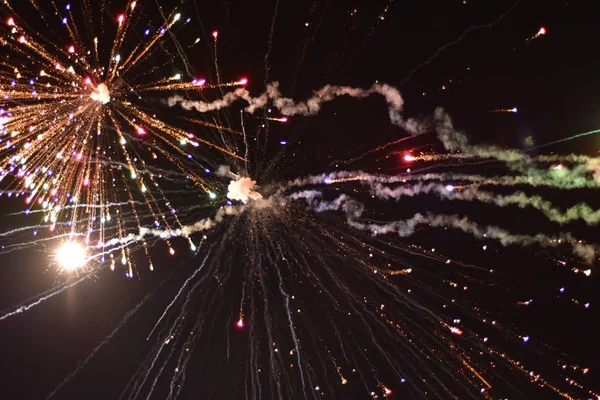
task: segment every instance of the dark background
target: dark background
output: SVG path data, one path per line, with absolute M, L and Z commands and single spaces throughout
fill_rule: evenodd
M 589 1 L 522 1 L 493 26 L 486 26 L 512 8 L 515 2 L 472 0 L 466 2 L 451 0 L 409 2 L 363 1 L 280 1 L 275 22 L 272 47 L 269 57 L 269 81 L 279 80 L 283 94 L 302 100 L 326 83 L 366 87 L 378 80 L 399 88 L 406 102 L 406 115 L 427 117 L 438 106 L 443 106 L 473 141 L 527 149 L 525 139 L 530 136 L 536 145 L 598 128 L 599 59 L 596 5 Z M 123 316 L 159 285 L 160 289 L 127 326 L 57 398 L 115 399 L 152 344 L 143 340 L 170 299 L 198 261 L 184 251 L 178 252 L 177 263 L 166 261 L 159 243 L 152 251 L 156 272 L 131 281 L 118 273 L 100 272 L 98 276 L 22 314 L 0 322 L 0 398 L 42 399 L 111 332 Z M 508 316 L 534 336 L 568 354 L 568 359 L 594 369 L 600 351 L 594 329 L 598 316 L 596 308 L 598 281 L 594 270 L 587 280 L 548 263 L 546 254 L 499 248 L 491 255 L 481 255 L 478 243 L 458 237 L 448 251 L 462 254 L 465 261 L 507 270 L 498 283 L 541 300 L 533 307 L 514 311 Z M 244 75 L 250 79 L 249 90 L 256 95 L 264 89 L 265 65 L 275 1 L 185 2 L 180 12 L 193 20 L 178 36 L 183 44 L 199 36 L 203 41 L 187 54 L 194 73 L 215 82 L 210 32 L 219 30 L 219 64 L 223 81 L 233 81 Z M 342 99 L 326 106 L 317 118 L 291 118 L 287 125 L 272 124 L 272 134 L 290 141 L 283 158 L 280 178 L 327 171 L 332 160 L 353 157 L 370 148 L 402 136 L 402 132 L 389 124 L 383 101 L 375 98 L 362 101 Z M 0 256 L 2 274 L 0 309 L 8 309 L 28 298 L 46 290 L 61 279 L 48 265 L 49 249 L 36 247 Z M 546 152 L 598 154 L 598 139 L 594 135 L 548 148 Z M 574 287 L 573 297 L 592 302 L 588 311 L 572 304 L 571 297 L 556 294 L 557 287 Z M 371 158 L 359 166 L 392 169 L 402 166 L 400 158 L 380 165 Z M 18 211 L 22 203 L 0 198 L 2 212 Z M 6 218 L 0 223 L 4 230 L 21 224 L 19 220 Z M 468 29 L 472 29 L 459 42 L 444 49 L 424 65 L 437 51 L 458 38 Z M 586 237 L 595 238 L 597 230 L 574 226 Z M 487 110 L 518 107 L 519 113 L 491 113 Z M 277 139 L 269 146 L 268 158 L 281 150 Z M 0 239 L 8 243 L 27 241 L 27 235 Z M 598 390 L 598 375 L 591 373 L 586 381 Z M 548 34 L 526 43 L 543 26 Z M 591 193 L 583 195 L 592 206 L 600 206 Z M 570 193 L 559 195 L 557 201 L 569 204 Z M 481 294 L 481 302 L 494 308 L 494 301 Z M 218 377 L 216 386 L 231 384 L 227 377 Z M 422 242 L 436 243 L 435 231 Z M 534 228 L 545 229 L 530 216 Z M 182 71 L 181 65 L 173 67 L 173 72 Z M 544 391 L 540 398 L 551 398 Z

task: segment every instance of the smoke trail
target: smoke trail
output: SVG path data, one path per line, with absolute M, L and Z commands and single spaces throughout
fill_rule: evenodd
M 389 117 L 392 123 L 404 129 L 413 135 L 422 132 L 424 128 L 423 124 L 415 119 L 405 120 L 401 114 L 404 102 L 398 90 L 390 85 L 377 83 L 368 89 L 327 85 L 315 92 L 314 96 L 305 101 L 296 101 L 290 98 L 283 97 L 279 90 L 279 82 L 274 82 L 267 85 L 266 91 L 258 97 L 252 97 L 246 89 L 240 88 L 226 94 L 222 98 L 212 102 L 194 101 L 188 100 L 180 96 L 174 96 L 167 99 L 167 104 L 171 107 L 178 105 L 187 110 L 195 110 L 202 113 L 228 107 L 238 100 L 243 100 L 249 105 L 245 108 L 246 112 L 252 113 L 265 106 L 268 100 L 272 101 L 274 106 L 284 115 L 289 116 L 299 115 L 312 116 L 319 113 L 323 104 L 332 101 L 338 97 L 345 96 L 360 99 L 376 94 L 383 96 L 388 106 Z
M 399 201 L 403 196 L 411 197 L 423 194 L 435 193 L 442 199 L 470 201 L 477 201 L 494 205 L 500 207 L 515 205 L 521 208 L 531 207 L 543 213 L 549 220 L 560 224 L 564 224 L 583 219 L 589 225 L 596 225 L 600 223 L 600 210 L 595 210 L 585 203 L 579 203 L 569 208 L 564 212 L 557 208 L 549 201 L 539 196 L 529 196 L 522 192 L 518 192 L 508 195 L 502 195 L 480 190 L 476 187 L 469 187 L 456 191 L 454 186 L 435 183 L 420 183 L 413 185 L 400 187 L 392 189 L 380 183 L 372 184 L 371 193 L 379 199 L 392 199 Z
M 293 198 L 306 200 L 310 208 L 316 212 L 335 211 L 341 211 L 345 213 L 348 225 L 356 229 L 369 232 L 374 235 L 385 234 L 394 232 L 403 237 L 411 236 L 419 225 L 428 225 L 434 227 L 449 227 L 460 230 L 477 238 L 485 238 L 497 240 L 504 246 L 516 244 L 523 246 L 536 245 L 543 247 L 557 247 L 565 243 L 570 244 L 573 253 L 588 262 L 592 262 L 597 250 L 594 246 L 585 244 L 568 233 L 561 233 L 557 236 L 550 236 L 540 233 L 534 235 L 514 234 L 495 226 L 482 226 L 470 220 L 466 217 L 457 215 L 415 214 L 411 219 L 394 221 L 382 224 L 371 223 L 367 224 L 359 221 L 364 211 L 364 205 L 352 198 L 343 194 L 332 201 L 325 201 L 320 199 L 320 193 L 316 191 L 307 191 L 294 194 Z

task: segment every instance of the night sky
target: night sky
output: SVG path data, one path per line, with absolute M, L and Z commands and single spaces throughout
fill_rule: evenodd
M 287 320 L 278 279 L 289 282 L 288 292 L 301 300 L 302 315 L 297 324 L 311 368 L 325 389 L 303 391 L 296 370 L 278 392 L 264 375 L 259 398 L 303 398 L 370 399 L 368 385 L 382 398 L 404 399 L 415 398 L 452 398 L 446 393 L 410 388 L 378 352 L 369 362 L 355 356 L 346 364 L 329 324 L 340 326 L 341 334 L 358 348 L 399 347 L 375 323 L 373 335 L 363 328 L 367 319 L 337 324 L 336 307 L 350 309 L 345 290 L 393 304 L 400 301 L 351 267 L 370 264 L 368 253 L 377 253 L 372 264 L 394 262 L 423 272 L 414 281 L 402 282 L 403 275 L 388 278 L 398 288 L 416 287 L 418 303 L 446 317 L 437 297 L 454 298 L 448 281 L 471 287 L 459 312 L 466 326 L 482 338 L 486 331 L 507 354 L 542 371 L 545 378 L 576 398 L 589 390 L 600 393 L 600 348 L 595 330 L 599 314 L 598 254 L 590 263 L 578 260 L 563 248 L 504 246 L 493 240 L 480 241 L 466 234 L 424 227 L 405 239 L 393 234 L 376 237 L 349 228 L 341 211 L 315 215 L 305 206 L 286 207 L 285 215 L 256 221 L 242 214 L 208 232 L 205 246 L 194 252 L 183 238 L 173 239 L 174 257 L 160 239 L 148 243 L 153 272 L 140 245 L 132 246 L 131 256 L 140 272 L 128 280 L 124 270 L 100 268 L 81 283 L 23 313 L 0 320 L 0 399 L 44 399 L 143 301 L 131 318 L 53 398 L 58 399 L 117 399 L 146 398 L 146 390 L 134 397 L 130 379 L 139 379 L 165 329 L 145 340 L 179 289 L 192 294 L 185 320 L 175 322 L 178 312 L 167 317 L 181 335 L 192 330 L 189 320 L 206 316 L 179 399 L 245 399 L 250 359 L 266 369 L 269 328 L 236 328 L 244 286 L 244 318 L 256 311 L 254 324 L 272 327 L 287 358 L 292 345 Z M 443 107 L 472 142 L 522 150 L 530 155 L 575 153 L 597 158 L 600 148 L 597 134 L 538 149 L 539 145 L 600 128 L 600 58 L 597 48 L 597 7 L 592 1 L 493 0 L 359 1 L 325 0 L 231 1 L 161 0 L 164 10 L 175 8 L 191 21 L 174 36 L 187 56 L 189 70 L 209 83 L 217 82 L 211 33 L 217 29 L 219 76 L 225 83 L 248 77 L 247 88 L 254 97 L 265 91 L 265 82 L 277 81 L 284 96 L 303 101 L 326 84 L 367 88 L 377 81 L 398 88 L 404 100 L 404 116 L 430 121 L 436 107 Z M 433 130 L 344 166 L 335 162 L 352 158 L 409 134 L 389 122 L 387 106 L 381 98 L 373 96 L 360 100 L 343 97 L 323 106 L 318 116 L 291 116 L 286 124 L 265 120 L 266 111 L 245 116 L 245 129 L 270 138 L 262 144 L 251 144 L 251 176 L 266 190 L 290 179 L 345 169 L 393 175 L 414 167 L 403 160 L 403 154 L 444 153 Z M 10 233 L 12 229 L 40 224 L 38 217 L 8 215 L 23 210 L 23 201 L 3 194 L 15 188 L 1 183 L 0 217 L 0 316 L 73 278 L 50 263 L 57 243 L 51 241 L 29 245 L 33 229 Z M 597 244 L 597 225 L 576 221 L 563 229 L 532 210 L 446 202 L 422 195 L 380 205 L 352 182 L 325 193 L 329 201 L 342 192 L 355 195 L 366 205 L 366 218 L 375 221 L 408 218 L 416 212 L 449 212 L 471 216 L 478 221 L 528 235 L 566 231 Z M 487 394 L 464 386 L 444 369 L 455 366 L 439 365 L 408 376 L 433 381 L 437 375 L 458 398 L 560 399 L 550 388 L 540 389 L 521 372 L 506 367 Z M 226 200 L 208 201 L 189 187 L 166 181 L 163 188 L 181 210 L 185 224 L 212 215 Z M 324 259 L 345 278 L 343 288 L 319 274 L 263 272 L 257 265 L 270 265 L 271 241 L 281 254 L 304 254 L 298 264 L 319 270 Z M 561 190 L 533 189 L 563 209 L 583 201 L 596 211 L 600 205 L 595 189 Z M 402 325 L 412 335 L 439 335 L 436 327 L 418 311 L 391 309 L 390 320 L 414 319 Z M 194 113 L 164 106 L 169 92 L 148 95 L 143 108 L 176 125 Z M 499 163 L 461 165 L 450 171 L 451 161 L 413 166 L 439 172 L 513 174 Z M 172 38 L 164 42 L 174 63 L 162 52 L 147 62 L 173 74 L 186 72 Z M 241 105 L 201 118 L 239 131 Z M 141 36 L 148 26 L 159 27 L 161 20 L 153 1 L 139 1 L 149 10 L 131 29 Z M 348 373 L 348 386 L 340 384 L 329 359 L 322 358 L 330 348 L 343 371 L 356 367 L 366 383 Z M 192 291 L 186 281 L 209 255 L 210 278 Z M 478 325 L 472 309 L 506 323 L 494 332 Z M 158 379 L 152 399 L 167 399 L 170 377 Z M 106 20 L 116 20 L 126 1 L 112 0 L 105 10 Z M 472 347 L 466 338 L 444 334 L 440 344 Z M 571 374 L 547 367 L 558 360 L 583 367 Z M 463 263 L 459 269 L 434 260 L 438 254 Z M 22 20 L 38 21 L 29 8 L 17 10 Z M 225 194 L 228 179 L 214 178 L 211 184 Z M 40 23 L 39 34 L 60 38 L 54 29 Z M 248 344 L 253 336 L 265 346 L 255 355 Z M 570 392 L 568 378 L 574 378 L 587 390 Z M 316 282 L 321 282 L 340 303 L 329 300 Z M 204 94 L 210 102 L 222 96 L 216 89 Z M 220 154 L 214 156 L 213 168 L 228 161 Z M 592 268 L 589 278 L 571 270 Z M 174 168 L 168 161 L 158 160 L 158 168 Z M 0 5 L 3 21 L 13 13 Z M 530 298 L 536 299 L 531 306 L 515 305 Z M 531 338 L 525 347 L 520 339 L 526 332 Z M 220 135 L 204 127 L 206 134 L 218 139 Z M 567 269 L 555 261 L 570 259 Z M 503 195 L 516 190 L 509 187 L 499 190 Z M 270 323 L 267 310 L 276 310 Z M 56 1 L 61 11 L 68 2 Z M 199 36 L 200 44 L 188 46 Z

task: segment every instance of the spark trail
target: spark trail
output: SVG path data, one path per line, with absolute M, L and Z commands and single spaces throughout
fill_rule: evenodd
M 477 293 L 484 292 L 502 304 L 516 304 L 511 289 L 500 285 L 491 269 L 470 257 L 468 243 L 451 250 L 444 241 L 481 241 L 483 250 L 500 245 L 523 254 L 542 253 L 559 269 L 567 265 L 584 280 L 598 261 L 599 246 L 572 233 L 572 222 L 584 222 L 594 228 L 600 223 L 600 214 L 577 189 L 597 190 L 600 182 L 599 160 L 585 155 L 534 156 L 492 145 L 470 143 L 441 108 L 425 120 L 404 117 L 404 100 L 396 88 L 378 82 L 367 88 L 326 85 L 303 101 L 284 96 L 275 81 L 254 97 L 246 87 L 246 78 L 222 83 L 217 58 L 217 31 L 212 44 L 217 84 L 173 71 L 172 51 L 162 52 L 174 39 L 180 66 L 192 72 L 173 28 L 185 28 L 181 14 L 154 2 L 163 20 L 132 43 L 130 37 L 144 15 L 138 2 L 129 2 L 117 20 L 100 20 L 112 33 L 106 50 L 99 41 L 80 38 L 79 31 L 97 32 L 94 14 L 87 12 L 81 26 L 72 13 L 31 3 L 46 22 L 65 15 L 55 30 L 73 42 L 63 50 L 13 17 L 2 31 L 3 43 L 12 56 L 0 69 L 0 84 L 5 97 L 0 114 L 0 129 L 10 144 L 0 155 L 4 193 L 28 203 L 26 211 L 6 216 L 17 219 L 41 215 L 43 222 L 7 229 L 0 238 L 13 241 L 0 252 L 4 254 L 67 238 L 85 243 L 89 260 L 81 275 L 18 306 L 0 317 L 2 322 L 53 298 L 103 268 L 121 265 L 129 278 L 140 274 L 135 254 L 143 254 L 149 269 L 154 269 L 150 252 L 161 244 L 172 257 L 182 244 L 200 257 L 164 305 L 145 340 L 152 347 L 123 390 L 120 398 L 185 398 L 195 391 L 192 382 L 223 398 L 268 399 L 346 397 L 344 386 L 368 399 L 405 396 L 502 398 L 519 393 L 506 381 L 521 376 L 566 398 L 597 396 L 595 389 L 579 382 L 579 370 L 517 326 Z M 265 160 L 255 162 L 246 126 L 223 126 L 230 110 L 253 114 L 271 104 L 283 117 L 254 117 L 260 121 L 294 122 L 292 116 L 317 117 L 324 104 L 343 96 L 359 100 L 375 95 L 383 97 L 391 123 L 402 128 L 408 135 L 350 159 L 347 164 L 407 143 L 421 133 L 436 133 L 441 152 L 404 159 L 413 167 L 408 174 L 375 174 L 368 171 L 335 171 L 272 182 L 260 173 Z M 130 311 L 74 372 L 67 376 L 48 397 L 58 394 L 130 320 L 142 307 L 147 298 Z M 545 190 L 560 193 L 569 189 L 571 206 L 558 206 Z M 439 49 L 431 60 L 472 31 L 500 22 L 512 9 L 490 25 L 470 27 L 458 40 Z M 531 212 L 544 219 L 545 229 L 523 223 Z M 160 107 L 167 105 L 176 117 L 177 123 L 162 121 Z M 146 108 L 159 94 L 163 99 L 156 113 Z M 513 355 L 533 351 L 537 356 L 524 361 Z M 216 115 L 209 120 L 188 117 L 191 113 Z M 408 199 L 427 199 L 428 211 Z M 214 376 L 231 378 L 233 384 L 222 386 Z M 218 99 L 204 95 L 208 89 L 217 89 Z M 507 225 L 505 216 L 515 214 L 517 223 Z M 575 376 L 564 380 L 562 364 Z M 577 307 L 589 304 L 574 297 L 570 300 Z M 147 67 L 165 62 L 168 71 Z M 267 71 L 273 35 L 264 60 Z M 462 162 L 477 170 L 465 174 Z M 93 10 L 94 2 L 85 2 L 82 9 Z M 498 166 L 493 173 L 486 168 L 488 162 Z M 191 134 L 189 126 L 206 130 Z M 243 340 L 233 340 L 233 329 Z M 595 133 L 591 131 L 561 141 Z

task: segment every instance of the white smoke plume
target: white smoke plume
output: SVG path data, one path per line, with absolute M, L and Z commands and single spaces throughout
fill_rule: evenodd
M 305 199 L 311 209 L 317 212 L 334 211 L 343 211 L 346 216 L 348 225 L 356 229 L 369 232 L 374 235 L 385 234 L 395 232 L 402 237 L 412 236 L 418 226 L 427 225 L 434 227 L 448 227 L 460 230 L 477 238 L 484 239 L 484 238 L 498 240 L 503 246 L 514 245 L 519 245 L 523 246 L 536 245 L 543 247 L 557 247 L 563 244 L 570 244 L 573 253 L 588 262 L 592 262 L 597 252 L 596 247 L 584 243 L 574 237 L 569 233 L 560 233 L 556 236 L 551 236 L 541 233 L 533 235 L 515 234 L 495 226 L 482 226 L 464 216 L 455 215 L 415 214 L 412 218 L 405 220 L 393 221 L 385 223 L 364 223 L 359 220 L 364 210 L 364 205 L 348 196 L 343 194 L 332 201 L 322 201 L 320 192 L 312 190 L 296 193 L 292 198 L 297 199 Z
M 248 105 L 244 110 L 249 113 L 253 113 L 266 105 L 270 99 L 275 107 L 284 115 L 289 116 L 297 115 L 310 116 L 318 114 L 323 103 L 329 102 L 340 96 L 347 96 L 359 99 L 375 94 L 383 96 L 387 104 L 391 122 L 412 134 L 421 133 L 422 128 L 420 122 L 414 119 L 405 120 L 401 114 L 404 102 L 398 90 L 390 85 L 377 83 L 368 89 L 327 85 L 315 92 L 314 96 L 305 101 L 296 101 L 290 98 L 283 97 L 279 90 L 279 82 L 268 83 L 265 93 L 253 98 L 246 89 L 240 88 L 228 93 L 222 98 L 209 103 L 201 101 L 192 101 L 179 96 L 174 96 L 167 99 L 167 104 L 171 107 L 178 105 L 187 110 L 195 110 L 202 113 L 227 107 L 237 100 L 244 100 Z

